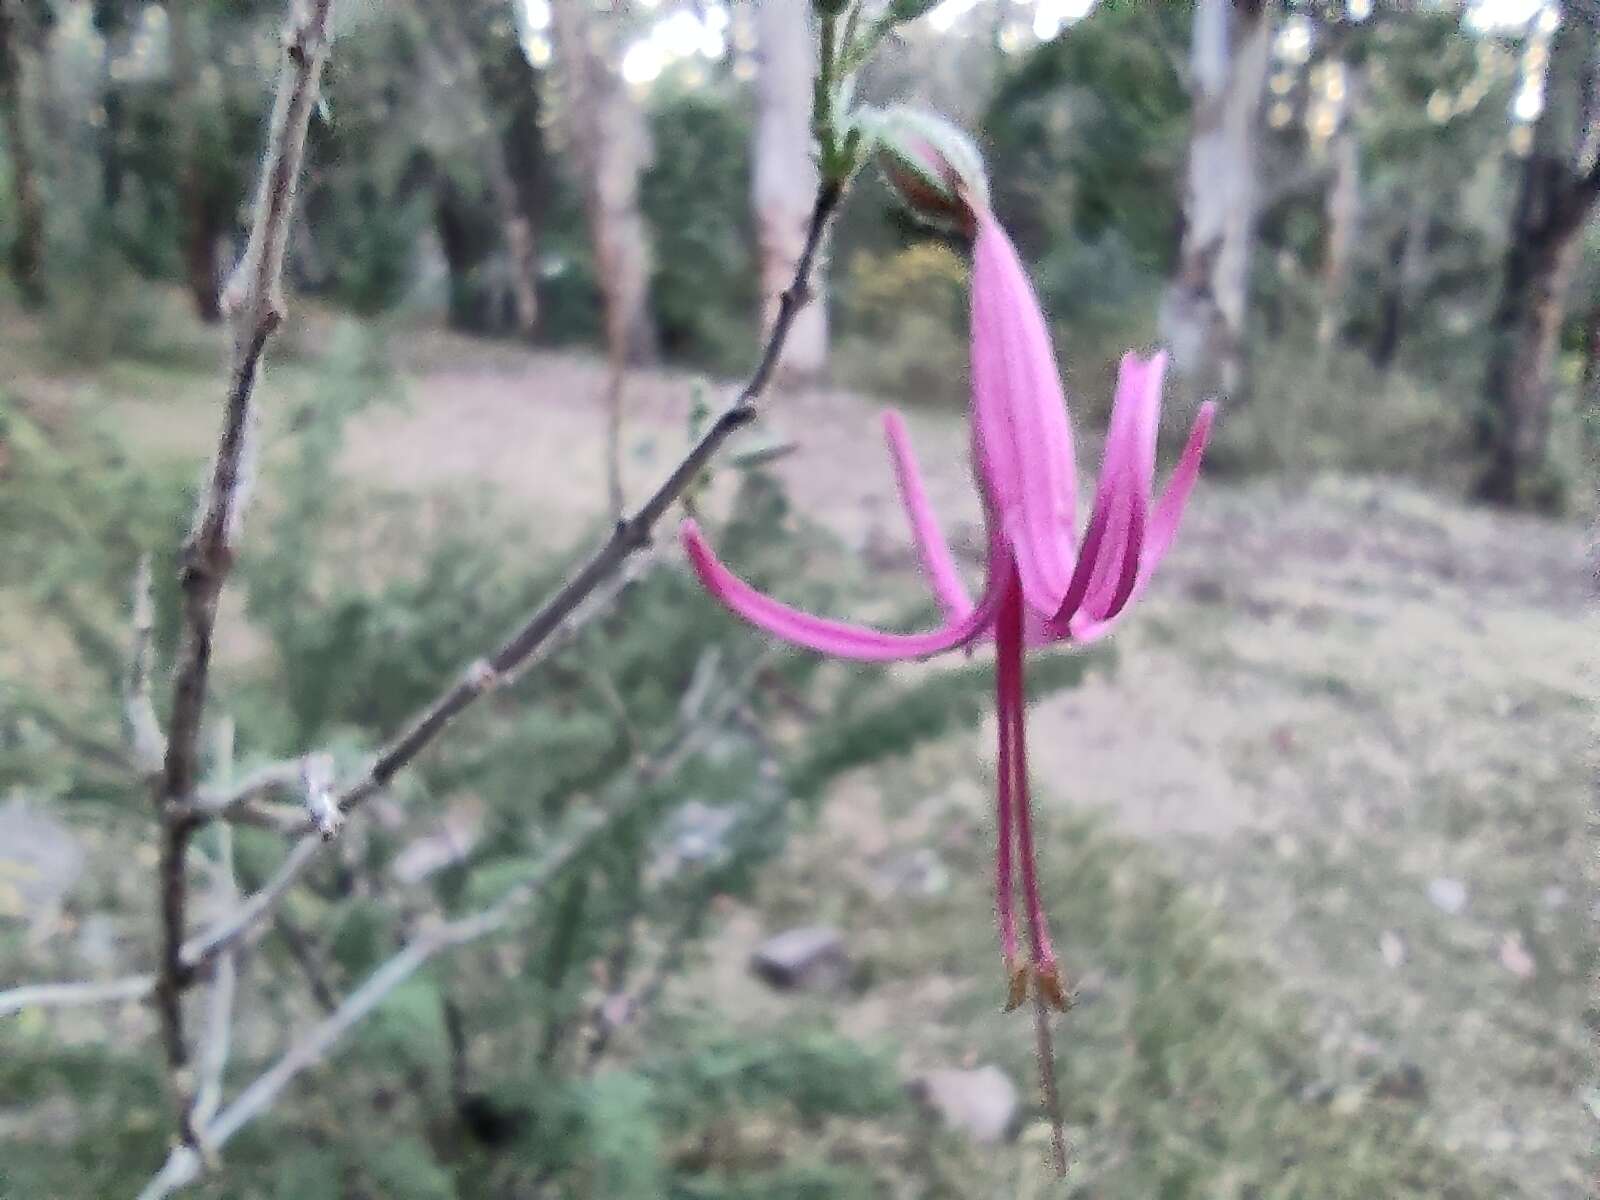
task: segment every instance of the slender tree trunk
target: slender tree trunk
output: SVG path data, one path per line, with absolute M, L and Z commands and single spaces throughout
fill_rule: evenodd
M 1322 267 L 1322 310 L 1319 316 L 1317 340 L 1324 353 L 1331 348 L 1341 328 L 1352 255 L 1358 240 L 1361 203 L 1361 187 L 1359 149 L 1355 125 L 1357 86 L 1350 69 L 1345 66 L 1346 92 L 1340 123 L 1329 144 L 1332 176 L 1325 203 L 1326 237 Z
M 584 0 L 557 0 L 553 5 L 554 30 L 565 87 L 565 124 L 580 174 L 598 273 L 606 311 L 607 340 L 628 363 L 649 360 L 655 353 L 655 336 L 647 304 L 653 257 L 648 232 L 639 205 L 639 183 L 653 152 L 644 118 L 614 66 L 611 21 Z
M 1200 388 L 1237 396 L 1243 387 L 1249 262 L 1256 215 L 1256 133 L 1269 62 L 1273 20 L 1271 0 L 1198 0 L 1194 10 L 1191 55 L 1193 114 L 1183 201 L 1183 227 L 1177 266 L 1163 302 L 1162 328 L 1176 367 Z
M 811 203 L 817 187 L 817 172 L 811 150 L 811 89 L 815 67 L 808 5 L 792 0 L 753 0 L 757 40 L 757 118 L 754 129 L 752 195 L 759 245 L 763 333 L 769 331 L 778 311 L 781 293 L 788 285 L 805 242 Z M 815 298 L 795 318 L 780 369 L 789 382 L 811 381 L 825 370 L 828 338 L 826 301 L 819 284 Z
M 484 308 L 475 275 L 491 248 L 483 239 L 484 214 L 448 175 L 439 174 L 434 181 L 434 201 L 435 224 L 448 274 L 448 323 L 452 329 L 479 332 L 489 329 L 492 324 Z
M 1388 259 L 1393 266 L 1387 271 L 1379 306 L 1379 321 L 1369 352 L 1372 365 L 1387 372 L 1396 362 L 1399 344 L 1405 331 L 1406 317 L 1421 292 L 1426 268 L 1427 248 L 1431 222 L 1425 200 L 1419 197 L 1401 198 L 1401 205 L 1407 209 L 1406 225 L 1390 240 Z
M 517 334 L 530 340 L 535 333 L 538 319 L 538 283 L 536 227 L 525 207 L 508 162 L 505 131 L 499 128 L 500 112 L 489 84 L 489 31 L 483 27 L 491 18 L 479 0 L 433 0 L 432 22 L 453 61 L 453 71 L 476 75 L 485 101 L 482 118 L 491 124 L 479 139 L 480 156 L 510 263 L 509 282 Z
M 46 300 L 43 208 L 27 123 L 22 73 L 23 12 L 19 0 L 0 0 L 0 120 L 4 121 L 5 138 L 10 154 L 16 229 L 9 248 L 9 266 L 22 300 L 30 306 L 42 304 Z
M 1579 249 L 1578 233 L 1600 195 L 1600 162 L 1596 162 L 1597 119 L 1596 96 L 1600 89 L 1600 14 L 1583 5 L 1568 3 L 1552 40 L 1544 91 L 1545 103 L 1534 132 L 1533 146 L 1524 164 L 1503 268 L 1500 298 L 1492 319 L 1479 442 L 1487 463 L 1477 489 L 1481 499 L 1515 506 L 1540 501 L 1548 494 L 1547 459 L 1551 412 L 1555 391 L 1554 366 L 1568 287 Z
M 171 102 L 177 142 L 178 182 L 182 219 L 181 237 L 186 279 L 196 314 L 208 325 L 221 321 L 220 299 L 223 268 L 218 248 L 224 231 L 224 220 L 219 213 L 220 205 L 208 185 L 199 134 L 197 59 L 195 51 L 192 0 L 166 0 L 171 68 Z
M 597 13 L 586 0 L 555 0 L 551 14 L 565 90 L 565 128 L 580 173 L 604 314 L 605 336 L 610 375 L 605 395 L 607 411 L 607 493 L 612 512 L 621 516 L 624 499 L 622 430 L 626 367 L 654 356 L 655 336 L 648 305 L 652 255 L 648 233 L 639 205 L 639 182 L 651 156 L 650 138 L 643 117 L 613 65 L 612 32 L 604 14 Z

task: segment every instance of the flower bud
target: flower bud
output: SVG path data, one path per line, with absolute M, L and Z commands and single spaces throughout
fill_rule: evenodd
M 881 170 L 887 182 L 915 216 L 937 227 L 965 231 L 972 226 L 974 209 L 988 206 L 988 187 L 981 154 L 965 132 L 939 116 L 899 106 L 873 115 L 869 131 L 873 138 Z

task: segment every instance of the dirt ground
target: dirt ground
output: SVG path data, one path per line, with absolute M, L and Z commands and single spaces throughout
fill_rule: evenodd
M 1031 714 L 1033 765 L 1044 828 L 1090 810 L 1154 851 L 1289 995 L 1304 1001 L 1332 1076 L 1387 1073 L 1425 1107 L 1430 1136 L 1443 1148 L 1519 1181 L 1522 1196 L 1575 1198 L 1589 1193 L 1600 1106 L 1592 1065 L 1594 1009 L 1584 1010 L 1593 974 L 1594 863 L 1584 844 L 1591 785 L 1595 631 L 1588 546 L 1581 526 L 1474 510 L 1400 483 L 1321 478 L 1241 484 L 1203 479 L 1176 548 L 1140 611 L 1117 633 L 1118 670 L 1041 702 Z M 580 355 L 537 354 L 421 333 L 401 345 L 405 396 L 356 420 L 342 465 L 373 487 L 415 494 L 487 487 L 555 548 L 602 514 L 602 366 Z M 899 596 L 916 582 L 873 402 L 833 391 L 779 395 L 754 438 L 795 442 L 779 467 L 798 508 L 833 530 Z M 640 373 L 629 386 L 626 480 L 636 496 L 685 446 L 694 377 Z M 971 560 L 981 536 L 959 413 L 908 413 L 933 500 L 958 547 Z M 144 441 L 198 456 L 214 433 L 211 398 L 197 394 L 152 400 L 143 380 L 99 397 L 136 445 Z M 895 838 L 850 785 L 830 797 L 821 826 L 855 847 Z M 992 729 L 956 733 L 944 751 L 973 769 L 948 784 L 981 803 Z M 881 994 L 861 1000 L 846 1022 L 867 1032 L 895 1022 Z M 754 930 L 731 921 L 725 963 L 740 961 Z M 1093 444 L 1080 449 L 1080 475 L 1091 478 Z M 299 387 L 291 367 L 265 389 Z M 930 970 L 923 999 L 949 983 Z
M 1316 1019 L 1323 1055 L 1357 1073 L 1381 1064 L 1417 1092 L 1439 1144 L 1522 1181 L 1527 1196 L 1581 1196 L 1592 1177 L 1597 1112 L 1584 1007 L 1591 971 L 1592 894 L 1583 836 L 1589 782 L 1595 637 L 1585 539 L 1579 526 L 1468 509 L 1405 485 L 1326 478 L 1242 485 L 1205 481 L 1158 586 L 1119 634 L 1119 669 L 1110 677 L 1047 699 L 1032 714 L 1033 766 L 1043 805 L 1091 808 L 1155 848 Z M 444 339 L 413 343 L 407 405 L 362 417 L 346 465 L 379 485 L 423 490 L 492 482 L 507 500 L 563 531 L 595 515 L 603 490 L 599 365 L 577 356 L 503 354 L 491 364 Z M 873 404 L 842 393 L 780 395 L 759 438 L 795 441 L 781 468 L 797 505 L 904 587 L 914 576 Z M 637 492 L 684 446 L 692 378 L 641 375 L 629 389 L 629 482 Z M 913 412 L 909 418 L 935 504 L 969 558 L 981 534 L 958 414 Z M 967 734 L 976 761 L 992 743 L 988 730 Z

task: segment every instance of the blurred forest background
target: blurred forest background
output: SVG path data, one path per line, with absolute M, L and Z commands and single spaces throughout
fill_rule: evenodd
M 1170 345 L 1169 427 L 1208 394 L 1225 403 L 1194 512 L 1153 598 L 1107 649 L 1048 658 L 1032 674 L 1046 880 L 1081 1003 L 1060 1025 L 1060 1074 L 1077 1161 L 1064 1194 L 1047 1185 L 1027 1022 L 1000 1016 L 988 894 L 988 673 L 973 665 L 850 669 L 767 648 L 697 590 L 665 543 L 559 655 L 498 692 L 357 817 L 240 955 L 230 1095 L 438 922 L 534 889 L 518 924 L 413 974 L 225 1150 L 197 1195 L 316 1197 L 1582 1197 L 1595 1176 L 1591 871 L 1583 846 L 1589 730 L 1584 521 L 1594 516 L 1600 350 L 1600 12 L 1591 0 L 945 1 L 897 27 L 859 81 L 866 101 L 926 105 L 970 129 L 1053 325 L 1078 430 L 1100 429 L 1123 348 Z M 222 788 L 314 747 L 351 771 L 535 603 L 674 460 L 755 360 L 811 208 L 812 15 L 800 0 L 341 0 L 287 259 L 290 317 L 263 379 L 259 498 L 221 621 L 206 786 Z M 156 937 L 153 826 L 123 697 L 142 657 L 164 678 L 179 634 L 175 559 L 223 397 L 220 289 L 242 249 L 282 42 L 279 0 L 0 0 L 0 987 L 150 970 Z M 692 497 L 742 571 L 796 601 L 908 623 L 927 616 L 870 427 L 882 403 L 903 407 L 968 566 L 982 564 L 982 526 L 966 468 L 966 266 L 961 247 L 915 226 L 867 171 L 832 227 L 818 300 L 794 326 L 773 403 Z M 174 1130 L 149 1006 L 0 1009 L 0 1197 L 133 1196 L 161 1163 Z M 283 837 L 244 826 L 202 836 L 195 886 L 221 912 L 277 869 Z M 137 617 L 141 561 L 154 581 L 147 647 Z

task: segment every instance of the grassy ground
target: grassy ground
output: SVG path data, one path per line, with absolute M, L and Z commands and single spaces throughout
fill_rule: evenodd
M 1591 879 L 1583 841 L 1594 669 L 1583 536 L 1578 527 L 1475 511 L 1403 485 L 1327 478 L 1228 485 L 1207 480 L 1160 584 L 1117 638 L 1115 666 L 1035 702 L 1030 718 L 1047 890 L 1084 1003 L 1060 1024 L 1061 1070 L 1077 1158 L 1069 1193 L 1084 1196 L 1584 1196 L 1593 1177 L 1597 1106 L 1584 1005 L 1592 970 Z M 731 1023 L 817 1022 L 893 1055 L 904 1068 L 995 1061 L 1033 1095 L 1028 1021 L 996 1012 L 1001 987 L 988 898 L 992 717 L 941 726 L 937 737 L 909 737 L 891 710 L 860 718 L 851 735 L 884 755 L 824 777 L 817 818 L 750 907 L 731 910 L 669 1001 L 668 1021 Z M 601 503 L 601 366 L 579 355 L 537 355 L 420 332 L 396 341 L 405 394 L 357 420 L 344 465 L 374 491 L 424 495 L 483 486 L 559 546 Z M 799 507 L 838 533 L 862 613 L 903 603 L 918 588 L 869 402 L 845 394 L 782 396 L 765 436 L 798 436 L 782 469 Z M 214 345 L 187 328 L 155 354 L 74 368 L 48 338 L 6 313 L 0 343 L 11 386 L 66 419 L 104 419 L 139 453 L 199 459 L 215 433 Z M 982 1152 L 953 1137 L 889 1126 L 830 1130 L 818 1151 L 861 1162 L 890 1195 L 1044 1196 L 1042 1130 L 1031 1123 L 1018 1145 Z M 763 931 L 818 920 L 841 926 L 862 969 L 846 999 L 777 997 L 749 979 L 743 963 Z M 630 391 L 629 473 L 637 487 L 674 456 L 686 437 L 690 378 L 644 374 Z M 957 418 L 919 412 L 911 423 L 935 498 L 967 557 L 975 559 L 980 531 Z M 312 387 L 329 322 L 310 320 L 269 372 L 263 395 L 270 448 L 287 401 Z M 945 882 L 907 895 L 881 883 L 885 866 L 931 848 Z M 909 697 L 939 683 L 921 666 L 896 676 Z M 249 644 L 236 612 L 222 635 Z

